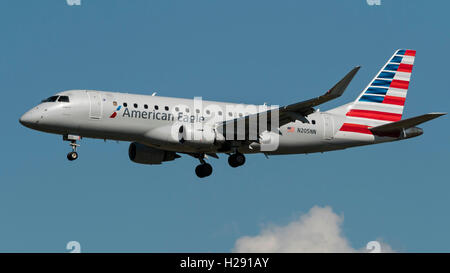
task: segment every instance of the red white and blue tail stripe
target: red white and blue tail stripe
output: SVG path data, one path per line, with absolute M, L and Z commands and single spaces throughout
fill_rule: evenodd
M 371 127 L 401 120 L 414 62 L 416 51 L 412 50 L 401 49 L 396 52 L 382 68 L 376 76 L 364 90 L 350 107 L 346 114 L 346 119 L 339 131 L 350 132 L 362 134 L 373 134 L 369 129 Z

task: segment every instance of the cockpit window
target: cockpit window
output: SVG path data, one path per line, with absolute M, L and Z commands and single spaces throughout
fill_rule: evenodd
M 42 100 L 42 102 L 56 102 L 56 101 L 58 98 L 58 96 L 52 96 L 46 99 Z
M 60 96 L 58 100 L 58 102 L 67 102 L 68 104 L 69 100 L 69 97 L 67 96 Z

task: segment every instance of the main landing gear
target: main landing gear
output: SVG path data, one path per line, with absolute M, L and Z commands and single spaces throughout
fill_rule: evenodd
M 234 168 L 244 165 L 245 161 L 246 161 L 245 156 L 241 153 L 237 152 L 235 153 L 230 155 L 228 159 L 228 162 L 230 166 Z
M 76 143 L 76 141 L 81 139 L 81 137 L 80 136 L 72 135 L 64 135 L 63 138 L 64 141 L 70 141 L 70 145 L 72 149 L 72 152 L 70 152 L 67 154 L 67 158 L 69 161 L 73 161 L 77 159 L 78 158 L 78 154 L 76 151 L 77 149 L 80 145 Z
M 195 170 L 196 175 L 200 178 L 203 178 L 211 175 L 213 170 L 212 166 L 208 163 L 206 163 L 204 159 L 204 155 L 201 155 L 197 158 L 199 158 L 201 164 L 196 167 Z
M 198 158 L 201 164 L 200 164 L 195 168 L 195 172 L 198 177 L 200 178 L 204 178 L 210 176 L 212 173 L 213 169 L 211 165 L 205 162 L 205 155 L 203 154 L 198 154 L 196 155 L 192 155 L 197 158 Z M 234 168 L 244 165 L 245 161 L 246 161 L 245 157 L 242 153 L 236 152 L 229 156 L 228 161 L 229 165 Z

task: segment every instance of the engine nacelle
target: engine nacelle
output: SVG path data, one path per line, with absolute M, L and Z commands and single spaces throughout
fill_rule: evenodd
M 179 127 L 179 133 L 178 135 L 180 143 L 185 144 L 196 147 L 208 147 L 213 146 L 225 140 L 223 136 L 211 127 L 207 126 L 199 126 L 198 128 L 192 124 L 186 125 L 184 124 Z
M 129 147 L 129 152 L 128 152 L 130 160 L 136 163 L 145 164 L 160 164 L 165 161 L 171 161 L 175 159 L 181 157 L 174 152 L 161 150 L 151 147 L 136 142 L 132 142 Z

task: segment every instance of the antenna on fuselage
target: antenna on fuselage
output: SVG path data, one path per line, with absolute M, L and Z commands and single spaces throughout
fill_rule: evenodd
M 156 96 L 157 92 L 153 92 L 151 96 Z

